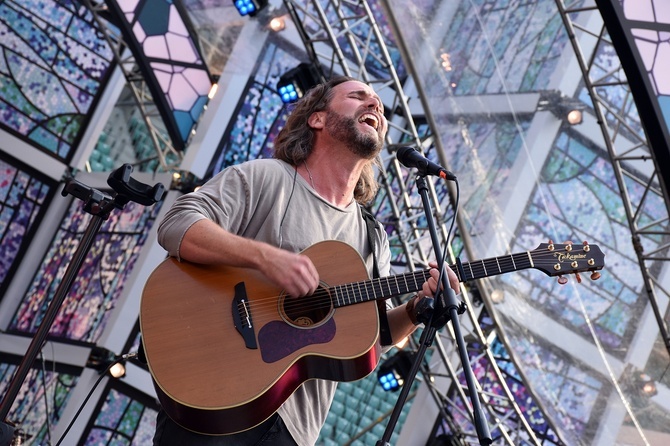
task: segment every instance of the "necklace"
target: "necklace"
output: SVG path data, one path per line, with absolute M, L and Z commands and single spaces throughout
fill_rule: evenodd
M 305 160 L 303 163 L 308 174 L 308 176 L 312 187 L 316 192 L 316 190 L 311 172 L 308 167 Z M 351 201 L 349 202 L 349 206 L 354 201 L 354 197 L 352 196 Z
M 306 161 L 303 161 L 304 165 L 309 177 L 311 185 L 314 190 L 316 190 L 313 179 L 312 175 L 306 163 Z

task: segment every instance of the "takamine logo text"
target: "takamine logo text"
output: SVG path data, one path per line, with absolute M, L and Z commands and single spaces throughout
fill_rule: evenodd
M 584 259 L 586 258 L 586 254 L 580 253 L 575 254 L 571 253 L 556 253 L 553 255 L 555 255 L 559 262 L 564 262 L 578 260 Z

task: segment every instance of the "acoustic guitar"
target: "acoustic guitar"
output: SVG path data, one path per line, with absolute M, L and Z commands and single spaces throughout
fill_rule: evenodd
M 314 262 L 322 283 L 313 295 L 297 299 L 286 295 L 255 270 L 215 265 L 199 265 L 168 258 L 153 271 L 145 286 L 141 300 L 140 321 L 145 352 L 158 397 L 165 411 L 175 422 L 192 431 L 213 435 L 229 434 L 249 429 L 267 420 L 304 381 L 318 378 L 339 381 L 351 381 L 363 378 L 375 369 L 382 352 L 378 337 L 379 325 L 376 300 L 418 291 L 429 276 L 428 269 L 376 279 L 369 279 L 363 260 L 351 246 L 335 240 L 316 243 L 303 252 Z M 603 266 L 604 255 L 597 246 L 547 243 L 532 251 L 475 261 L 451 266 L 462 282 L 530 268 L 538 269 L 550 276 L 560 276 L 592 270 L 594 280 Z

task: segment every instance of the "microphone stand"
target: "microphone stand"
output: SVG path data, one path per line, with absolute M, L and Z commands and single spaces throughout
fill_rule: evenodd
M 0 406 L 0 446 L 9 446 L 13 438 L 16 428 L 12 423 L 5 421 L 22 385 L 45 342 L 52 325 L 65 299 L 88 252 L 92 246 L 95 236 L 113 209 L 123 209 L 128 202 L 132 201 L 147 206 L 152 205 L 161 200 L 164 194 L 164 187 L 162 183 L 157 183 L 153 187 L 137 181 L 130 177 L 133 167 L 129 164 L 125 164 L 111 173 L 107 182 L 117 193 L 113 198 L 104 193 L 89 187 L 73 179 L 67 180 L 61 194 L 65 197 L 69 194 L 85 202 L 84 210 L 93 216 L 74 254 L 35 334 L 29 347 L 11 381 Z
M 458 318 L 459 310 L 462 306 L 457 299 L 454 291 L 450 286 L 448 276 L 445 272 L 443 260 L 440 269 L 440 276 L 442 284 L 442 290 L 438 289 L 431 303 L 429 298 L 422 299 L 426 305 L 434 305 L 433 311 L 417 311 L 419 321 L 423 322 L 425 326 L 420 338 L 419 345 L 408 376 L 405 380 L 398 399 L 390 416 L 389 421 L 382 437 L 375 445 L 380 446 L 390 446 L 390 438 L 409 394 L 413 382 L 417 374 L 428 347 L 432 345 L 438 331 L 450 320 L 457 343 L 461 361 L 473 408 L 474 423 L 480 445 L 487 446 L 491 444 L 492 440 L 476 388 L 476 381 L 470 363 L 461 329 L 460 322 Z M 429 200 L 427 183 L 424 175 L 417 175 L 416 180 L 423 205 L 436 259 L 442 260 L 443 256 L 436 229 Z M 422 315 L 430 314 L 427 320 L 422 320 Z

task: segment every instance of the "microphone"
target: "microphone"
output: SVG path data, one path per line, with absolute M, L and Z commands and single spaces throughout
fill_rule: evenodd
M 446 180 L 454 181 L 458 180 L 456 176 L 439 165 L 433 162 L 428 159 L 415 149 L 411 147 L 406 146 L 398 148 L 396 155 L 397 159 L 406 167 L 411 168 L 417 168 L 420 175 L 431 175 L 438 176 Z

